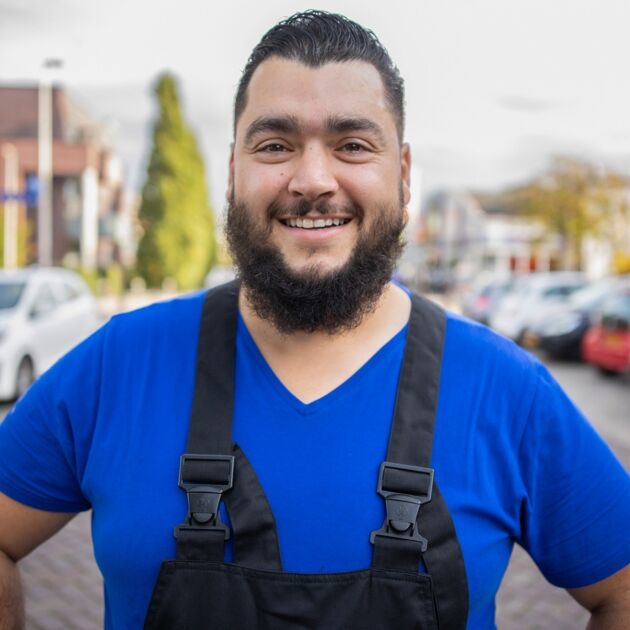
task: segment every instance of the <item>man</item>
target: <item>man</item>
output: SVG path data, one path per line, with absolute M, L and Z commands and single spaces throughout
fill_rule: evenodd
M 268 32 L 250 57 L 237 92 L 229 182 L 227 235 L 242 283 L 117 317 L 42 376 L 0 427 L 0 629 L 20 627 L 21 607 L 16 562 L 82 510 L 92 507 L 95 556 L 105 579 L 106 628 L 222 627 L 227 628 L 436 628 L 482 628 L 494 628 L 494 598 L 515 540 L 526 548 L 551 582 L 565 588 L 592 613 L 590 628 L 627 629 L 630 616 L 630 481 L 625 471 L 540 364 L 488 330 L 441 311 L 388 282 L 399 252 L 409 196 L 410 147 L 403 143 L 403 83 L 374 34 L 341 16 L 312 11 L 293 16 Z

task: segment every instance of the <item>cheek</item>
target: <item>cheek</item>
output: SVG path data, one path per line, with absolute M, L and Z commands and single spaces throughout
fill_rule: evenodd
M 287 177 L 287 169 L 280 166 L 277 168 L 269 168 L 269 165 L 260 165 L 255 163 L 235 167 L 234 176 L 234 186 L 236 198 L 244 198 L 250 200 L 250 203 L 267 202 L 274 199 L 286 189 L 288 184 Z
M 351 197 L 362 204 L 372 204 L 377 201 L 386 199 L 394 194 L 398 197 L 400 173 L 392 168 L 386 169 L 381 165 L 358 165 L 346 164 L 339 170 L 338 179 L 341 186 Z

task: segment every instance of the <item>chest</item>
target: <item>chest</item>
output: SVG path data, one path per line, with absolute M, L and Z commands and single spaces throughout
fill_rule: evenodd
M 307 406 L 290 393 L 263 363 L 239 347 L 235 378 L 233 435 L 250 460 L 267 495 L 276 520 L 284 569 L 299 572 L 335 572 L 366 568 L 370 563 L 372 551 L 368 534 L 381 525 L 384 515 L 383 501 L 375 493 L 378 467 L 384 459 L 395 401 L 402 350 L 381 356 L 378 368 L 360 371 L 326 396 Z M 186 497 L 177 487 L 178 460 L 185 447 L 190 409 L 190 392 L 154 388 L 152 396 L 140 395 L 133 402 L 112 400 L 111 415 L 125 418 L 124 430 L 117 431 L 116 444 L 108 439 L 105 425 L 95 439 L 104 447 L 94 454 L 85 485 L 94 506 L 94 540 L 96 557 L 103 573 L 112 611 L 124 611 L 133 596 L 136 612 L 145 610 L 161 561 L 175 556 L 173 530 L 186 513 Z M 502 506 L 494 506 L 495 514 L 479 517 L 477 497 L 454 490 L 445 483 L 442 487 L 463 545 L 472 584 L 497 584 L 509 556 L 509 535 L 496 518 Z M 434 451 L 438 471 L 476 456 L 453 434 L 449 440 L 438 439 Z M 457 426 L 447 419 L 456 417 L 445 404 L 446 426 Z

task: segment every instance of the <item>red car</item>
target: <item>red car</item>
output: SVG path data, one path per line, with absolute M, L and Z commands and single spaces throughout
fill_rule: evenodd
M 583 340 L 582 347 L 582 352 L 584 360 L 595 365 L 605 374 L 614 374 L 630 371 L 630 290 L 626 289 L 616 295 L 604 305 L 600 322 L 589 329 Z

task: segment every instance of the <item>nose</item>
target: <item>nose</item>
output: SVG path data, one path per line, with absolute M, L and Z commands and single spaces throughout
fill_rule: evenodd
M 332 196 L 339 188 L 334 169 L 334 161 L 326 147 L 314 143 L 306 146 L 296 162 L 288 187 L 289 192 L 294 196 L 303 197 L 310 201 L 316 200 L 324 196 Z

